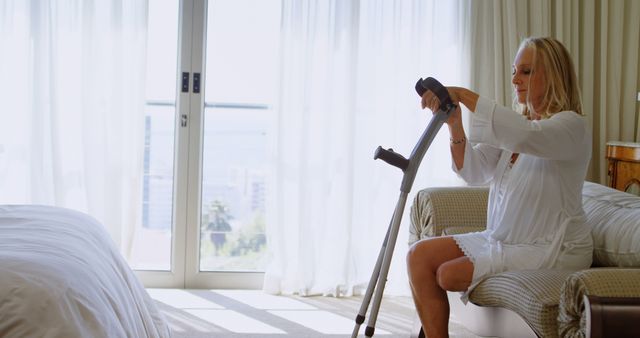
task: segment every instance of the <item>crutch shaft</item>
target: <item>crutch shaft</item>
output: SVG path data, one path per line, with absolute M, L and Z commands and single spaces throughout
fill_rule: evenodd
M 374 270 L 372 274 L 366 291 L 358 314 L 355 320 L 356 324 L 352 333 L 352 338 L 357 338 L 361 324 L 364 323 L 365 318 L 373 293 L 375 289 L 386 248 L 388 241 L 390 230 L 392 226 L 392 222 L 391 220 L 388 228 L 375 265 Z
M 407 192 L 401 192 L 394 213 L 392 224 L 391 226 L 382 264 L 379 274 L 372 306 L 369 316 L 368 324 L 365 330 L 365 336 L 372 337 L 374 333 L 378 314 L 389 270 L 402 217 L 402 215 L 407 199 Z

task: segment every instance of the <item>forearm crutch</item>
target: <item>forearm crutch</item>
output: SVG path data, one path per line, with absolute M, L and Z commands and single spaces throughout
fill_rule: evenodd
M 380 251 L 358 314 L 355 320 L 356 324 L 351 337 L 356 338 L 359 333 L 360 326 L 364 322 L 366 313 L 374 291 L 375 290 L 373 305 L 369 315 L 369 320 L 365 332 L 366 337 L 373 337 L 378 313 L 400 225 L 408 194 L 411 190 L 419 166 L 426 152 L 442 125 L 456 108 L 452 101 L 446 88 L 433 78 L 429 77 L 424 80 L 420 78 L 414 88 L 421 97 L 427 90 L 431 90 L 438 98 L 440 102 L 439 110 L 432 118 L 408 159 L 390 149 L 377 148 L 374 155 L 374 159 L 380 159 L 402 170 L 404 174 L 400 190 L 400 195 Z

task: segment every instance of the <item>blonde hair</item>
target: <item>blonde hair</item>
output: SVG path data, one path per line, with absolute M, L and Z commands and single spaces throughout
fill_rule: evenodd
M 533 72 L 538 64 L 537 61 L 539 59 L 544 72 L 546 84 L 542 101 L 544 105 L 541 112 L 536 112 L 541 115 L 541 118 L 549 118 L 554 114 L 561 111 L 574 111 L 580 115 L 584 115 L 582 110 L 581 95 L 573 62 L 569 53 L 562 43 L 553 38 L 547 37 L 530 37 L 523 40 L 519 46 L 518 53 L 527 47 L 533 50 L 534 59 Z M 520 105 L 514 97 L 514 108 L 524 115 L 529 117 L 531 109 L 528 102 Z

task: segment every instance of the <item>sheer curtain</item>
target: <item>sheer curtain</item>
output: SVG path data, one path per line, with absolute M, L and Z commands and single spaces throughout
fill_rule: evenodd
M 606 141 L 640 142 L 640 116 L 636 97 L 640 80 L 640 18 L 640 2 L 632 0 L 607 1 L 589 0 L 569 0 L 565 1 L 545 0 L 470 1 L 469 17 L 471 49 L 471 88 L 506 105 L 511 105 L 512 96 L 510 68 L 520 40 L 528 36 L 552 36 L 562 41 L 571 53 L 575 63 L 582 92 L 584 110 L 592 126 L 593 140 L 593 153 L 588 180 L 607 184 Z
M 145 49 L 146 33 L 146 0 L 114 0 L 28 1 L 15 0 L 0 2 L 0 125 L 0 204 L 46 204 L 75 209 L 90 214 L 102 222 L 125 254 L 129 251 L 131 233 L 140 218 L 143 133 Z
M 271 261 L 265 275 L 265 290 L 272 293 L 299 294 L 350 295 L 366 287 L 400 192 L 401 171 L 373 158 L 374 149 L 380 145 L 408 156 L 431 118 L 431 112 L 420 110 L 420 101 L 413 88 L 418 78 L 432 76 L 449 85 L 465 85 L 465 73 L 462 40 L 465 10 L 455 1 L 313 1 L 283 0 L 280 95 L 272 150 L 272 185 L 268 201 L 269 219 L 267 232 Z M 461 185 L 451 170 L 447 131 L 443 127 L 425 157 L 406 206 L 387 286 L 388 292 L 408 294 L 405 272 L 409 208 L 415 192 L 427 186 Z

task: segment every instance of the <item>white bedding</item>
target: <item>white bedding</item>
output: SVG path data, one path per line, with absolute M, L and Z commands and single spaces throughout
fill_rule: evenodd
M 55 207 L 31 206 L 0 206 L 0 337 L 170 337 L 168 328 L 156 306 L 114 245 L 105 229 L 94 218 L 75 211 Z

